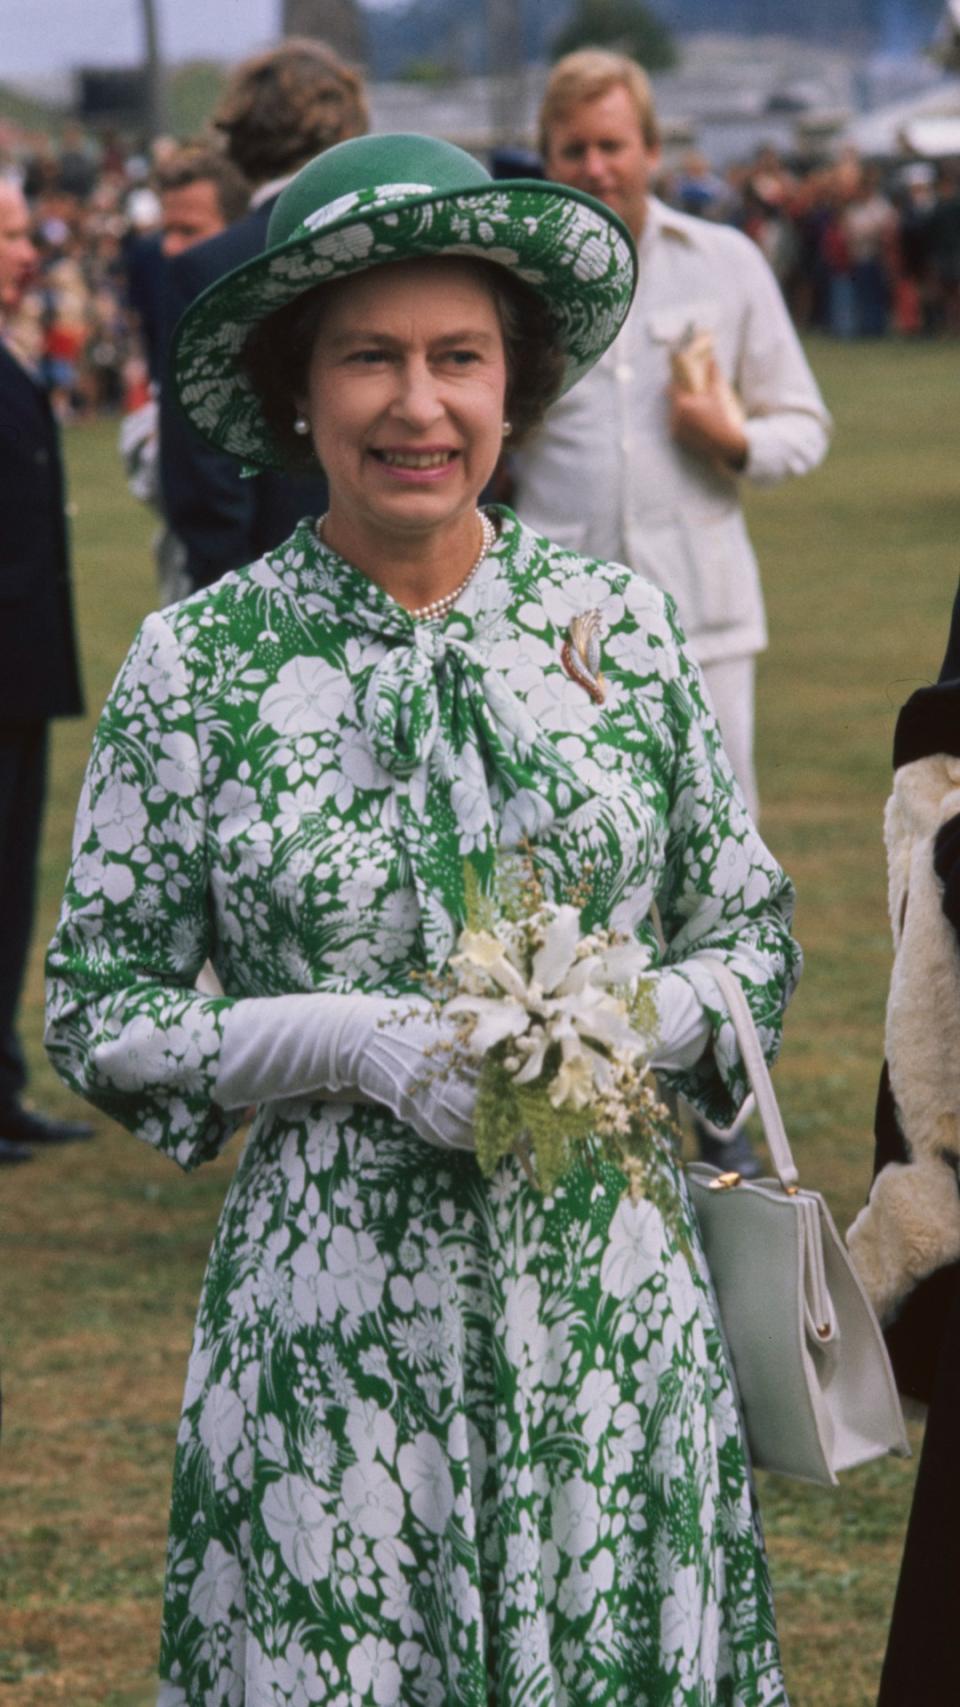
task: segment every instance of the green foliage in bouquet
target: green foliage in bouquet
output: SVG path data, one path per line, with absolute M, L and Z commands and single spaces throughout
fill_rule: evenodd
M 596 1129 L 593 1112 L 566 1107 L 556 1108 L 550 1102 L 545 1081 L 519 1085 L 495 1056 L 485 1056 L 479 1075 L 474 1125 L 477 1161 L 485 1177 L 490 1178 L 500 1160 L 518 1149 L 531 1170 L 524 1151 L 532 1151 L 536 1166 L 535 1185 L 546 1195 L 550 1195 Z
M 463 865 L 464 914 L 467 928 L 475 932 L 487 931 L 493 933 L 500 918 L 516 916 L 503 903 L 505 894 L 514 887 L 506 877 L 507 868 L 501 863 L 497 873 L 497 894 L 493 895 L 483 890 L 477 869 L 470 860 L 464 860 Z

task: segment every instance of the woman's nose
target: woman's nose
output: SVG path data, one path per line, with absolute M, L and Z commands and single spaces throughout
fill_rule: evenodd
M 412 424 L 420 427 L 432 424 L 443 414 L 443 408 L 436 379 L 427 362 L 411 361 L 404 364 L 399 370 L 397 391 L 392 411 Z

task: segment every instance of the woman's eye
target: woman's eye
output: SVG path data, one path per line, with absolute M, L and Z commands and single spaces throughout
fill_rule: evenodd
M 475 364 L 480 358 L 478 352 L 467 349 L 450 351 L 448 358 L 454 366 L 463 367 Z
M 356 350 L 351 353 L 348 359 L 351 363 L 362 366 L 378 364 L 388 359 L 385 351 L 374 348 Z

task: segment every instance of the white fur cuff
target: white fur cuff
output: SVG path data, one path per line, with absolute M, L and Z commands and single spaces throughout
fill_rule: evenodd
M 880 1321 L 888 1319 L 920 1281 L 939 1268 L 960 1259 L 960 1199 L 955 1171 L 944 1159 L 924 1158 L 909 1164 L 888 1163 L 875 1178 L 868 1202 L 847 1232 L 847 1241 L 853 1260 Z

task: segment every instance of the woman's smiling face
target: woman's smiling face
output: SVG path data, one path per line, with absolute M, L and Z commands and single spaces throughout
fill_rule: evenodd
M 501 448 L 507 370 L 497 303 L 484 277 L 466 261 L 426 260 L 389 264 L 331 286 L 310 359 L 307 394 L 297 402 L 310 421 L 314 447 L 330 484 L 330 521 L 362 533 L 415 535 L 461 527 L 494 469 Z

